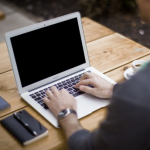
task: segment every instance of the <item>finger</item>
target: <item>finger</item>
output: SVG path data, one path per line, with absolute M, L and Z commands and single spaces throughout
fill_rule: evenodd
M 76 84 L 74 87 L 77 88 L 82 85 L 88 85 L 92 84 L 90 79 L 86 79 L 88 80 L 83 80 Z
M 51 98 L 53 94 L 52 93 L 49 89 L 48 91 L 47 89 L 46 94 L 49 98 Z
M 51 90 L 53 94 L 57 94 L 58 92 L 58 88 L 57 90 L 56 86 L 52 86 L 51 89 Z
M 45 96 L 43 100 L 46 105 L 49 106 L 50 100 L 46 97 Z
M 91 78 L 90 73 L 85 73 L 80 79 L 80 81 L 86 79 L 90 78 L 90 76 Z
M 79 89 L 84 92 L 88 93 L 93 94 L 94 90 L 94 89 L 87 86 L 85 86 L 81 85 L 80 87 L 79 85 Z
M 67 93 L 69 92 L 65 89 L 63 88 L 59 91 L 62 93 L 68 92 Z

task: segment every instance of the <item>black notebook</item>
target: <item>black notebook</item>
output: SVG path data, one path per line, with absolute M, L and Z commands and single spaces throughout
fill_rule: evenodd
M 2 124 L 17 138 L 24 146 L 36 141 L 48 135 L 48 130 L 38 121 L 25 110 L 24 110 L 17 112 L 18 116 L 20 116 L 23 121 L 27 123 L 28 123 L 32 130 L 33 128 L 34 130 L 37 134 L 36 136 L 34 135 L 28 130 L 27 129 L 21 122 L 14 117 L 14 115 L 12 115 L 2 120 L 1 121 Z

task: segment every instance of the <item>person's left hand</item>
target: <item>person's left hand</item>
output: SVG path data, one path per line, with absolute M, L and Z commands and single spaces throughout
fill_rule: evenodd
M 46 97 L 43 99 L 46 104 L 55 116 L 57 117 L 58 113 L 59 113 L 63 110 L 67 108 L 68 108 L 72 109 L 76 111 L 77 107 L 77 103 L 75 98 L 70 94 L 69 94 L 67 90 L 63 89 L 59 91 L 57 89 L 55 86 L 51 87 L 51 91 L 49 90 L 48 89 L 46 93 L 48 97 Z

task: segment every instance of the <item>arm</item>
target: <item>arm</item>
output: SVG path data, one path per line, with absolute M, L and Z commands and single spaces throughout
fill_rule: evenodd
M 50 109 L 54 114 L 57 118 L 58 113 L 63 110 L 67 108 L 69 108 L 75 110 L 76 110 L 77 106 L 77 103 L 75 98 L 71 95 L 64 89 L 58 91 L 56 87 L 52 87 L 50 92 L 49 89 L 46 93 L 48 97 L 46 97 L 45 96 L 44 101 Z M 91 73 L 86 73 L 81 79 L 80 84 L 79 84 L 75 87 L 78 87 L 84 91 L 89 90 L 91 94 L 95 95 L 95 96 L 107 98 L 111 97 L 113 85 L 101 77 L 95 74 Z M 90 134 L 88 131 L 84 130 L 83 129 L 78 121 L 77 116 L 74 114 L 70 114 L 64 118 L 59 120 L 59 122 L 63 129 L 67 139 L 69 140 L 69 139 L 75 132 L 77 137 L 79 135 L 78 141 L 79 139 L 81 146 L 85 145 L 85 147 L 92 147 L 92 145 L 91 140 L 86 140 L 87 136 L 90 136 Z M 85 84 L 90 85 L 94 85 L 94 88 L 87 87 L 87 89 L 86 88 Z M 94 94 L 101 90 L 101 94 L 97 95 Z M 87 76 L 90 77 L 90 80 L 87 79 Z M 98 81 L 99 79 L 99 83 L 100 84 L 95 83 Z M 83 83 L 86 79 L 86 83 L 87 84 Z M 100 86 L 98 85 L 101 84 L 103 84 L 104 85 Z M 71 139 L 73 139 L 74 136 L 73 135 Z M 80 145 L 78 143 L 78 145 L 80 149 Z M 83 90 L 82 88 L 81 86 L 83 86 Z M 91 79 L 94 78 L 93 80 Z
M 78 121 L 77 116 L 75 114 L 71 114 L 66 117 L 60 120 L 59 122 L 64 131 L 65 135 L 67 139 L 68 142 L 70 136 L 74 133 L 79 130 L 82 130 L 83 129 Z
M 56 117 L 57 117 L 58 113 L 67 108 L 69 108 L 75 110 L 77 109 L 77 103 L 75 98 L 71 95 L 64 89 L 58 91 L 56 87 L 52 87 L 50 92 L 49 90 L 45 93 L 49 96 L 44 98 L 44 101 Z M 78 130 L 81 130 L 82 128 L 78 121 L 77 116 L 74 114 L 70 114 L 64 118 L 59 120 L 59 122 L 63 129 L 67 139 L 69 139 L 70 135 L 71 135 Z
M 108 114 L 105 121 L 101 125 L 101 126 L 96 132 L 90 133 L 82 128 L 78 122 L 76 116 L 72 114 L 61 120 L 60 123 L 61 124 L 66 136 L 69 141 L 69 148 L 72 150 L 80 150 L 78 149 L 87 150 L 97 150 L 102 149 L 108 150 L 112 149 L 117 150 L 140 150 L 146 148 L 149 144 L 150 137 L 149 134 L 150 118 L 149 120 L 150 108 L 150 103 L 149 99 L 150 95 L 149 91 L 150 91 L 149 81 L 150 71 L 150 65 L 147 69 L 134 76 L 132 79 L 126 82 L 121 85 L 116 85 L 114 89 L 114 93 L 112 98 L 111 103 L 108 108 Z M 47 91 L 48 98 L 43 98 L 48 107 L 51 109 L 55 116 L 62 110 L 65 108 L 70 108 L 76 110 L 76 102 L 75 98 L 70 95 L 66 90 L 57 91 L 56 87 L 52 87 L 52 91 Z

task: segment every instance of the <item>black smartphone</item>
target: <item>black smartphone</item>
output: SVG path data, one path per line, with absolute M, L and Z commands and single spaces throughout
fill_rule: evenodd
M 10 104 L 6 101 L 0 96 L 0 111 L 1 111 L 10 107 Z

